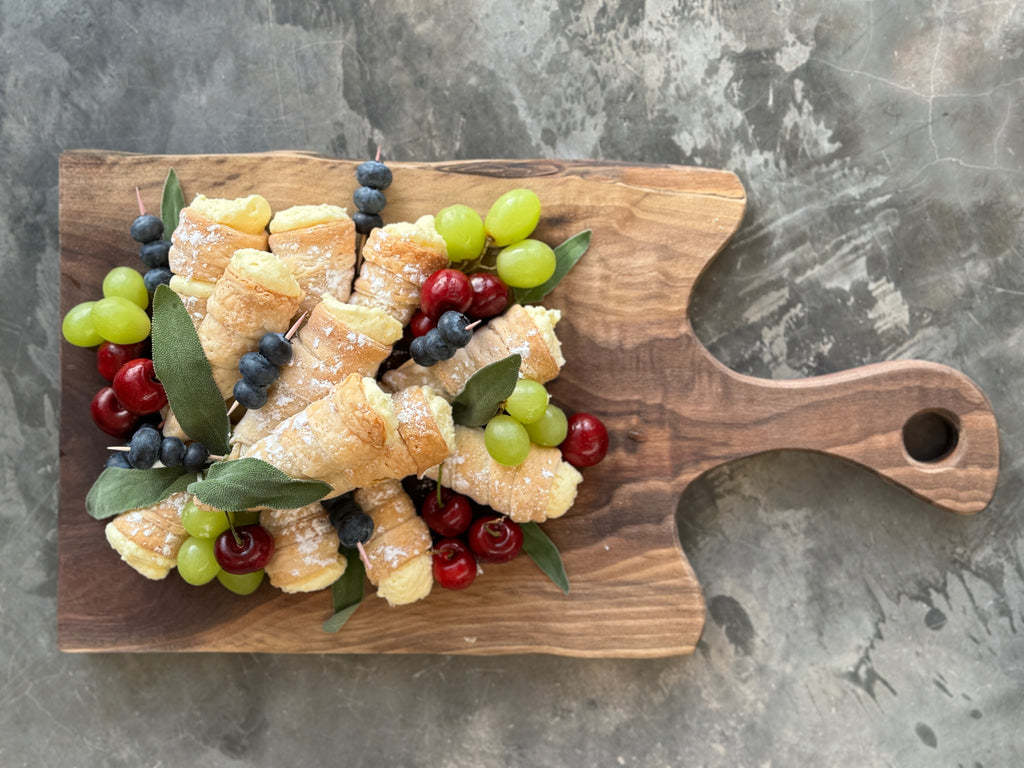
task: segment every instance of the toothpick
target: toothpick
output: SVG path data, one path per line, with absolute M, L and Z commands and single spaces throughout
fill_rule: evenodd
M 145 208 L 142 200 L 140 190 L 136 185 L 135 189 L 140 215 L 145 215 Z
M 359 553 L 360 558 L 367 570 L 370 570 L 371 567 L 368 556 L 363 546 L 363 543 L 357 541 L 356 546 Z

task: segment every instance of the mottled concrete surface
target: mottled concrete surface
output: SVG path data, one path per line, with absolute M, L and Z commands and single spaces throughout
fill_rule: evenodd
M 550 765 L 699 766 L 1015 766 L 1023 763 L 1024 641 L 1023 415 L 1020 407 L 1024 328 L 1024 8 L 1015 2 L 821 0 L 669 2 L 412 2 L 3 0 L 0 4 L 0 296 L 2 488 L 0 492 L 0 766 Z M 719 469 L 692 486 L 679 502 L 682 540 L 709 599 L 709 621 L 697 654 L 655 661 L 434 657 L 64 656 L 55 649 L 58 307 L 57 161 L 68 148 L 191 153 L 298 149 L 361 159 L 380 142 L 395 161 L 493 157 L 560 157 L 694 164 L 735 170 L 748 190 L 750 210 L 738 236 L 699 285 L 692 318 L 700 337 L 723 362 L 742 372 L 777 378 L 808 376 L 894 358 L 924 358 L 962 369 L 987 392 L 1001 424 L 1004 466 L 990 509 L 971 519 L 942 513 L 850 466 L 820 456 L 770 454 Z

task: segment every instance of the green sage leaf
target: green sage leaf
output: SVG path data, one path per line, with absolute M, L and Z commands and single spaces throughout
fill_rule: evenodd
M 333 615 L 325 621 L 322 626 L 324 632 L 335 634 L 354 613 L 361 603 L 364 593 L 364 587 L 365 567 L 356 549 L 344 548 L 342 551 L 348 562 L 345 572 L 332 586 L 332 595 Z
M 471 376 L 459 394 L 452 402 L 452 413 L 455 423 L 464 426 L 483 426 L 496 414 L 500 406 L 512 393 L 519 375 L 522 358 L 520 354 L 516 353 L 483 367 Z
M 171 410 L 185 433 L 192 439 L 200 442 L 213 454 L 228 453 L 230 424 L 225 403 L 213 378 L 212 370 L 206 357 L 192 321 L 179 296 L 166 286 L 157 286 L 153 301 L 152 345 L 155 374 L 164 387 Z
M 556 546 L 537 523 L 528 522 L 519 524 L 523 534 L 523 549 L 546 575 L 568 596 L 570 589 L 568 580 L 560 554 Z
M 528 289 L 519 289 L 516 293 L 516 299 L 520 304 L 535 303 L 540 301 L 557 286 L 560 281 L 567 275 L 588 249 L 591 241 L 592 232 L 588 229 L 574 235 L 555 248 L 556 266 L 554 274 L 544 283 L 539 286 Z
M 188 490 L 204 503 L 215 508 L 230 511 L 238 511 L 261 507 L 280 509 L 296 509 L 313 503 L 325 497 L 333 488 L 323 481 L 294 479 L 264 460 L 249 457 L 215 462 L 210 465 L 205 478 L 189 485 Z
M 185 490 L 195 478 L 194 474 L 186 473 L 181 466 L 155 468 L 144 470 L 108 467 L 101 473 L 88 491 L 85 502 L 87 513 L 96 520 L 103 520 L 131 510 L 147 508 L 176 492 Z
M 164 225 L 164 239 L 169 240 L 171 235 L 178 225 L 180 212 L 185 206 L 184 195 L 174 168 L 170 168 L 164 182 L 161 203 L 161 219 Z

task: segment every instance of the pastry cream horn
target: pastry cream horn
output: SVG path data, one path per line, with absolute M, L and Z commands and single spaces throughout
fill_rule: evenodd
M 281 258 L 306 294 L 306 298 L 298 311 L 310 311 L 320 300 L 320 295 L 326 294 L 340 301 L 346 301 L 351 294 L 355 263 L 355 224 L 343 208 L 331 205 L 299 205 L 278 212 L 270 222 L 269 250 Z
M 233 255 L 224 273 L 218 281 L 207 302 L 207 312 L 198 328 L 198 336 L 212 368 L 214 379 L 223 397 L 229 399 L 239 375 L 237 365 L 243 354 L 257 349 L 260 338 L 267 332 L 285 332 L 304 295 L 298 284 L 278 257 L 263 251 L 243 249 Z
M 260 409 L 247 411 L 234 428 L 232 441 L 244 453 L 246 447 L 266 436 L 278 423 L 302 410 L 311 403 L 327 395 L 334 385 L 354 373 L 364 376 L 375 376 L 378 366 L 390 353 L 392 344 L 402 336 L 402 327 L 396 320 L 379 309 L 345 304 L 325 294 L 292 340 L 292 362 L 280 368 L 279 378 L 268 387 L 268 402 Z
M 191 495 L 184 491 L 172 494 L 151 507 L 128 511 L 120 514 L 106 524 L 105 533 L 107 541 L 126 563 L 148 579 L 162 580 L 176 564 L 178 550 L 188 535 L 181 524 L 181 512 Z
M 353 495 L 356 502 L 372 519 L 374 524 L 373 534 L 364 547 L 366 555 L 367 577 L 377 589 L 377 594 L 393 606 L 408 604 L 428 596 L 433 584 L 431 536 L 428 526 L 417 514 L 414 504 L 398 480 L 384 480 L 374 485 L 356 490 Z
M 390 224 L 372 230 L 362 249 L 362 263 L 349 302 L 355 304 L 380 307 L 404 325 L 412 318 L 420 303 L 420 289 L 428 277 L 436 271 L 447 266 L 448 261 L 445 243 L 434 227 L 433 216 L 420 217 L 415 223 L 403 222 Z
M 198 195 L 191 205 L 181 210 L 178 224 L 171 236 L 172 245 L 168 254 L 170 270 L 179 278 L 169 286 L 181 296 L 197 327 L 205 311 L 205 305 L 214 284 L 222 275 L 236 250 L 249 248 L 266 251 L 268 239 L 265 229 L 271 214 L 269 203 L 261 196 L 255 195 L 231 200 Z
M 266 509 L 260 511 L 260 524 L 270 532 L 274 539 L 274 554 L 264 570 L 271 584 L 287 593 L 318 591 L 330 586 L 346 571 L 347 560 L 339 551 L 339 538 L 322 505 L 317 502 L 301 508 L 284 510 Z
M 490 456 L 485 445 L 483 429 L 456 425 L 454 446 L 450 455 L 444 462 L 440 480 L 442 484 L 500 513 L 507 515 L 515 522 L 541 522 L 564 515 L 573 504 L 582 475 L 570 464 L 562 460 L 558 448 L 545 448 L 532 444 L 527 458 L 518 467 L 508 467 L 497 462 Z M 427 477 L 438 480 L 437 466 L 424 472 Z

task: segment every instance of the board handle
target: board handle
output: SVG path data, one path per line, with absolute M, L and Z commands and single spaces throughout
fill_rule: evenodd
M 776 381 L 744 376 L 723 368 L 732 378 L 728 400 L 749 420 L 744 429 L 748 440 L 747 455 L 768 450 L 803 449 L 837 456 L 865 467 L 936 506 L 961 514 L 974 514 L 984 509 L 994 496 L 999 466 L 999 435 L 995 417 L 986 396 L 967 376 L 947 366 L 923 361 L 891 361 L 806 379 Z

